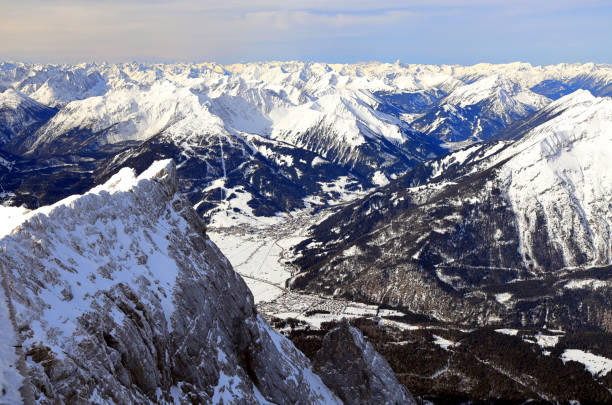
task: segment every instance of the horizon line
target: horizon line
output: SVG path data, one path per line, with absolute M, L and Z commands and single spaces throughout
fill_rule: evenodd
M 466 67 L 472 67 L 480 65 L 529 65 L 532 67 L 544 67 L 564 65 L 579 65 L 612 66 L 612 62 L 579 61 L 550 63 L 548 64 L 535 64 L 531 62 L 518 60 L 507 62 L 491 62 L 483 61 L 469 64 L 455 63 L 416 63 L 403 61 L 399 58 L 394 61 L 381 60 L 375 59 L 367 61 L 343 62 L 330 62 L 322 60 L 289 59 L 285 60 L 280 59 L 239 61 L 227 63 L 217 62 L 212 60 L 192 61 L 148 61 L 130 60 L 114 62 L 106 60 L 98 60 L 74 62 L 38 62 L 5 58 L 7 59 L 0 58 L 0 65 L 7 64 L 40 65 L 49 66 L 69 66 L 92 65 L 130 65 L 135 64 L 152 66 L 157 65 L 207 65 L 227 66 L 246 65 L 269 64 L 283 64 L 300 63 L 308 65 L 312 64 L 335 65 L 367 65 L 380 64 L 404 66 L 433 66 L 442 67 L 446 66 L 451 67 L 457 66 Z

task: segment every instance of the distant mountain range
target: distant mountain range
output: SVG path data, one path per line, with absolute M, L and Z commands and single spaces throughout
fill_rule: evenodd
M 372 63 L 351 65 L 294 62 L 262 63 L 223 66 L 214 64 L 154 65 L 133 64 L 33 65 L 7 62 L 0 64 L 0 150 L 13 155 L 10 181 L 5 181 L 5 191 L 14 193 L 13 203 L 47 204 L 103 181 L 118 168 L 131 165 L 141 171 L 158 158 L 173 158 L 178 164 L 182 189 L 199 212 L 209 218 L 220 212 L 234 211 L 234 220 L 273 215 L 312 205 L 323 206 L 346 194 L 384 184 L 424 162 L 455 149 L 493 138 L 499 131 L 537 111 L 555 99 L 581 88 L 597 96 L 611 95 L 612 69 L 609 65 L 569 64 L 539 67 L 518 63 L 505 65 L 439 66 Z M 38 172 L 39 190 L 27 180 L 32 172 Z

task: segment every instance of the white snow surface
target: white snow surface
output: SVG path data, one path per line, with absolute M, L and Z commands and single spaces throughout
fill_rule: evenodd
M 564 363 L 568 361 L 575 361 L 584 364 L 586 370 L 590 372 L 594 376 L 602 377 L 608 374 L 612 369 L 612 359 L 597 355 L 577 349 L 567 349 L 562 353 L 561 358 Z
M 496 301 L 502 304 L 505 304 L 512 299 L 512 294 L 508 293 L 499 293 L 501 294 L 496 294 L 495 297 Z
M 234 269 L 241 275 L 253 294 L 256 303 L 272 301 L 283 294 L 285 281 L 292 276 L 287 266 L 282 261 L 281 254 L 285 248 L 297 243 L 306 238 L 290 236 L 280 238 L 271 233 L 263 231 L 256 233 L 239 234 L 235 233 L 211 231 L 209 236 L 226 256 L 230 261 Z
M 556 345 L 561 337 L 561 335 L 545 335 L 539 332 L 535 335 L 536 343 L 543 348 L 552 347 L 556 346 Z
M 612 288 L 612 282 L 602 280 L 594 279 L 584 279 L 580 280 L 573 280 L 566 283 L 563 287 L 566 289 L 590 289 L 595 290 L 603 288 Z
M 518 334 L 518 330 L 516 329 L 503 328 L 499 329 L 494 330 L 499 333 L 508 335 L 512 336 L 516 336 Z
M 456 345 L 457 345 L 457 343 L 444 338 L 437 335 L 433 335 L 434 339 L 434 343 L 444 350 L 448 350 Z
M 27 215 L 29 210 L 24 207 L 0 206 L 0 237 L 4 236 L 11 233 L 18 225 L 27 219 Z

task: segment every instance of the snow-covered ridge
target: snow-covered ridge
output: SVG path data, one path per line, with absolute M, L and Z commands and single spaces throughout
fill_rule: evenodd
M 11 88 L 9 88 L 0 94 L 0 109 L 5 108 L 10 108 L 14 109 L 19 107 L 25 103 L 32 105 L 37 104 L 33 100 Z
M 427 164 L 433 168 L 432 178 L 441 175 L 452 166 L 458 167 L 465 165 L 468 170 L 461 173 L 470 174 L 503 163 L 499 176 L 499 181 L 512 205 L 518 224 L 521 254 L 526 265 L 536 268 L 544 264 L 537 262 L 537 239 L 544 236 L 552 245 L 563 262 L 562 266 L 603 265 L 612 263 L 612 214 L 612 99 L 608 97 L 595 97 L 587 90 L 579 90 L 550 103 L 539 112 L 550 118 L 532 128 L 516 142 L 503 141 L 491 144 L 477 144 L 450 154 L 439 160 Z
M 534 258 L 535 235 L 545 226 L 548 239 L 554 243 L 568 266 L 592 264 L 608 264 L 612 262 L 611 226 L 612 220 L 612 99 L 592 97 L 586 91 L 579 91 L 558 100 L 548 108 L 563 110 L 561 114 L 534 128 L 525 136 L 500 154 L 500 158 L 513 157 L 504 165 L 503 178 L 507 186 L 507 193 L 517 217 L 521 242 L 521 250 L 526 262 L 538 265 Z
M 205 403 L 233 402 L 240 399 L 250 403 L 294 403 L 300 398 L 312 403 L 339 403 L 337 399 L 312 371 L 309 361 L 291 343 L 274 332 L 257 314 L 248 288 L 213 243 L 205 236 L 203 223 L 187 202 L 177 194 L 176 168 L 171 160 L 157 162 L 139 176 L 130 169 L 123 169 L 104 184 L 88 192 L 30 212 L 0 210 L 0 217 L 7 213 L 14 219 L 0 238 L 0 275 L 3 288 L 0 315 L 5 314 L 5 301 L 16 309 L 10 317 L 24 353 L 31 392 L 43 402 L 56 403 L 67 397 L 81 402 L 130 403 L 181 403 L 194 398 Z M 8 356 L 0 366 L 3 373 L 14 363 Z M 252 363 L 248 372 L 243 358 L 246 354 Z M 2 345 L 9 341 L 2 335 Z
M 2 227 L 0 227 L 0 238 L 10 234 L 24 223 L 28 221 L 36 221 L 38 217 L 48 217 L 54 214 L 55 211 L 64 208 L 74 208 L 74 202 L 85 196 L 99 195 L 102 193 L 115 194 L 121 192 L 128 192 L 139 186 L 139 183 L 145 184 L 163 172 L 168 173 L 164 176 L 175 176 L 176 174 L 171 160 L 156 161 L 149 169 L 137 176 L 135 174 L 134 170 L 130 168 L 124 168 L 105 183 L 95 187 L 82 196 L 76 195 L 69 197 L 49 206 L 41 207 L 35 210 L 28 210 L 22 207 L 0 206 L 0 218 L 2 218 Z M 167 181 L 175 182 L 175 179 L 168 178 Z
M 517 104 L 522 104 L 537 109 L 544 107 L 551 101 L 545 97 L 532 92 L 518 83 L 510 80 L 498 74 L 493 75 L 482 78 L 464 86 L 459 87 L 446 97 L 443 102 L 461 107 L 463 107 L 476 104 L 486 99 L 494 99 L 494 104 L 493 109 L 499 113 L 503 113 L 502 105 L 507 103 L 514 96 L 517 100 Z M 518 109 L 518 106 L 513 107 Z
M 13 404 L 23 403 L 21 392 L 19 390 L 23 384 L 23 377 L 20 373 L 19 368 L 19 358 L 14 348 L 18 345 L 17 337 L 12 325 L 9 307 L 6 300 L 6 293 L 3 286 L 0 282 L 0 324 L 4 326 L 0 330 L 0 403 Z

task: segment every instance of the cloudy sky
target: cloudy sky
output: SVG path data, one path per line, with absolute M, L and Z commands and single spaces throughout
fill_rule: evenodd
M 585 61 L 612 63 L 612 0 L 406 0 L 304 0 L 300 1 L 282 0 L 174 0 L 0 0 L 0 59 L 39 62 L 125 61 L 172 62 L 216 61 L 222 63 L 269 60 L 300 60 L 338 62 L 352 62 L 377 60 L 440 64 L 523 61 L 539 64 Z

